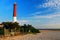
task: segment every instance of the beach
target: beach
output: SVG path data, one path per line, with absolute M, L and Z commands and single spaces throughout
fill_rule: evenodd
M 48 30 L 40 30 L 41 33 L 33 34 L 29 34 L 23 35 L 13 36 L 2 38 L 0 38 L 0 40 L 60 40 L 60 31 Z

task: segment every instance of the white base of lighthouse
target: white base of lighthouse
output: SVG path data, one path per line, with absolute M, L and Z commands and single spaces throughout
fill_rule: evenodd
M 13 22 L 17 22 L 17 21 L 16 17 L 13 17 Z

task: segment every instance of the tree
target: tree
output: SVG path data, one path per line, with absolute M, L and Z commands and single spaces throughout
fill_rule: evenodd
M 19 29 L 19 23 L 15 22 L 2 22 L 2 23 L 4 26 L 4 28 L 9 29 L 10 33 L 12 31 L 10 30 L 15 30 L 15 31 Z
M 20 26 L 19 23 L 15 22 L 14 22 L 12 26 L 14 27 L 15 31 L 19 31 L 20 30 Z
M 24 25 L 20 27 L 20 32 L 25 33 L 30 33 L 28 32 L 33 33 L 40 33 L 40 31 L 39 30 L 35 28 L 31 25 L 27 24 L 29 25 L 24 24 Z
M 4 28 L 2 27 L 0 27 L 0 35 L 4 35 Z
M 7 29 L 9 28 L 9 22 L 3 22 L 1 23 L 5 26 L 3 27 Z
M 25 34 L 30 32 L 33 33 L 39 33 L 40 31 L 39 30 L 35 28 L 31 25 L 27 24 L 29 25 L 24 24 L 23 26 L 20 26 L 19 23 L 15 22 L 3 22 L 1 23 L 5 26 L 3 27 L 9 30 L 9 32 L 13 32 L 16 33 L 20 31 L 20 32 Z
M 25 33 L 26 33 L 26 31 L 27 25 L 25 23 L 24 25 L 20 27 L 20 32 Z
M 40 33 L 40 31 L 39 30 L 35 28 L 31 25 L 28 24 L 29 29 L 31 33 Z

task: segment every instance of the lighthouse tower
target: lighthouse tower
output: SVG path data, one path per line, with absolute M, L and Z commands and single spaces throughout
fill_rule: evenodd
M 14 4 L 13 15 L 13 22 L 16 22 L 17 21 L 16 16 L 16 1 Z

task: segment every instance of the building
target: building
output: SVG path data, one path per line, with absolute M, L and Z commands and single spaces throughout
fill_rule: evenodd
M 16 22 L 17 21 L 16 14 L 16 1 L 13 6 L 14 6 L 13 13 L 13 22 Z

